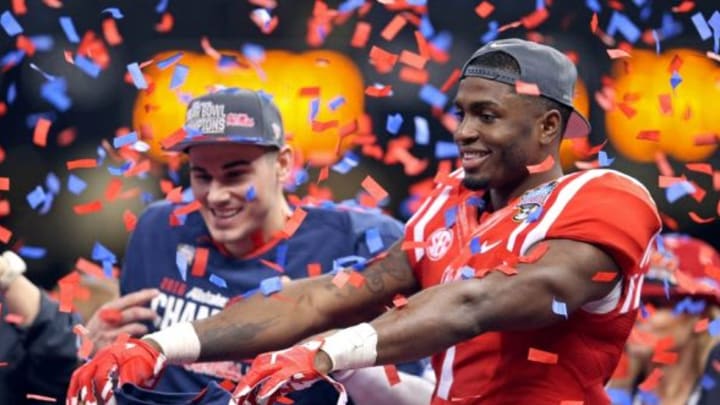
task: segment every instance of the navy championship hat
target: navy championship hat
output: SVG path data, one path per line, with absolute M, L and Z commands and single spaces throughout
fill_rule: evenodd
M 591 127 L 588 121 L 573 107 L 574 89 L 577 77 L 577 70 L 569 58 L 559 51 L 549 46 L 519 39 L 503 39 L 490 42 L 479 49 L 470 57 L 463 67 L 461 78 L 470 77 L 479 77 L 508 84 L 514 87 L 517 81 L 534 84 L 537 86 L 542 96 L 573 109 L 564 133 L 564 137 L 569 138 L 586 136 L 590 133 Z M 498 68 L 478 66 L 470 66 L 473 60 L 482 55 L 498 51 L 503 52 L 515 59 L 520 68 L 520 74 L 516 75 Z
M 186 151 L 190 147 L 201 144 L 218 143 L 226 142 L 257 145 L 280 148 L 284 145 L 284 135 L 281 117 L 278 109 L 266 94 L 245 89 L 230 88 L 225 89 L 193 99 L 188 106 L 184 128 L 187 133 L 186 138 L 166 149 L 172 151 Z

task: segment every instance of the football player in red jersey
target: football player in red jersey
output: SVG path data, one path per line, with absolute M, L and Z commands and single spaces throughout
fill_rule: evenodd
M 123 353 L 124 347 L 111 347 L 103 358 L 92 360 L 74 377 L 74 387 L 88 390 L 108 384 L 108 370 L 116 370 L 130 380 L 134 364 L 154 364 L 153 359 L 222 360 L 244 358 L 284 347 L 329 328 L 345 328 L 282 351 L 260 354 L 236 389 L 236 399 L 271 399 L 320 379 L 331 379 L 330 372 L 432 356 L 437 381 L 432 404 L 515 403 L 555 404 L 574 400 L 593 405 L 610 403 L 604 387 L 618 361 L 639 308 L 639 290 L 647 267 L 651 242 L 660 230 L 660 218 L 648 191 L 635 180 L 616 171 L 601 169 L 564 175 L 558 163 L 560 139 L 588 134 L 590 125 L 572 106 L 577 71 L 571 61 L 555 48 L 518 39 L 492 41 L 474 53 L 463 68 L 455 105 L 461 120 L 453 137 L 461 153 L 462 169 L 439 180 L 436 189 L 406 225 L 405 240 L 391 247 L 385 256 L 368 264 L 360 273 L 364 283 L 343 283 L 359 269 L 345 269 L 342 273 L 293 282 L 282 291 L 283 299 L 253 297 L 189 327 L 164 329 L 141 341 L 142 349 L 133 354 Z M 406 303 L 397 299 L 398 293 L 409 297 Z M 401 304 L 384 312 L 393 302 Z
M 686 235 L 668 234 L 660 238 L 651 258 L 650 268 L 642 289 L 642 300 L 645 307 L 643 314 L 637 321 L 626 346 L 626 352 L 609 385 L 609 390 L 614 404 L 665 404 L 700 405 L 720 403 L 720 276 L 720 253 L 706 242 Z

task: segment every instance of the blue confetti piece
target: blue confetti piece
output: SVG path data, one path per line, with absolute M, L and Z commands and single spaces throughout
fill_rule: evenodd
M 640 307 L 640 311 L 642 319 L 647 319 L 650 315 L 644 303 L 641 303 Z
M 46 82 L 41 85 L 41 96 L 59 111 L 63 112 L 68 110 L 71 106 L 72 102 L 66 92 L 67 88 L 65 79 L 62 78 Z
M 663 14 L 660 31 L 662 39 L 669 39 L 683 33 L 684 29 L 683 21 L 678 20 L 674 20 L 672 14 L 667 12 Z
M 109 261 L 103 261 L 102 264 L 103 270 L 103 274 L 106 278 L 111 279 L 113 279 L 113 263 Z
M 715 380 L 711 375 L 706 373 L 702 376 L 701 381 L 701 385 L 704 390 L 709 391 L 714 389 L 716 385 L 716 381 Z
M 452 46 L 453 39 L 451 33 L 447 31 L 440 31 L 431 41 L 432 45 L 439 49 L 444 51 L 448 51 Z
M 49 192 L 49 193 L 54 194 L 60 194 L 59 193 L 61 189 L 61 183 L 58 177 L 53 172 L 49 172 L 46 177 L 45 184 Z
M 138 141 L 138 135 L 135 131 L 113 138 L 113 147 L 117 149 L 127 145 L 133 144 Z
M 427 0 L 407 0 L 408 5 L 415 6 L 424 6 L 427 4 Z
M 541 216 L 543 212 L 543 208 L 544 207 L 540 206 L 531 211 L 526 219 L 526 222 L 531 223 L 536 222 Z
M 12 82 L 8 87 L 6 96 L 6 100 L 7 104 L 12 104 L 16 98 L 17 93 L 16 86 L 15 82 Z
M 124 18 L 124 17 L 121 11 L 116 7 L 111 7 L 105 9 L 101 11 L 101 15 L 103 13 L 109 13 L 113 19 L 120 19 Z
M 367 259 L 363 257 L 355 255 L 350 255 L 339 258 L 333 260 L 332 273 L 335 273 L 340 270 L 358 265 L 364 266 L 367 261 Z
M 287 243 L 282 243 L 277 246 L 275 263 L 284 268 L 287 262 L 287 255 L 288 249 L 289 247 Z
M 69 42 L 74 43 L 79 43 L 80 40 L 72 20 L 70 17 L 64 16 L 59 18 L 59 22 Z
M 0 16 L 0 24 L 8 35 L 8 36 L 12 37 L 19 34 L 23 32 L 23 29 L 10 11 L 6 10 Z
M 252 201 L 256 199 L 257 195 L 257 193 L 255 187 L 252 185 L 250 185 L 246 192 L 245 197 L 246 200 L 248 201 Z
M 130 167 L 132 163 L 131 162 L 127 162 L 122 165 L 122 166 L 118 167 L 114 166 L 108 166 L 107 169 L 110 174 L 117 177 L 122 176 Z
M 147 84 L 138 64 L 138 63 L 134 62 L 127 65 L 127 70 L 130 74 L 132 78 L 134 84 L 137 89 L 147 89 Z
M 0 66 L 6 67 L 18 65 L 25 57 L 25 52 L 21 50 L 13 50 L 2 56 L 0 60 Z
M 644 7 L 640 10 L 639 17 L 641 21 L 646 22 L 651 17 L 652 13 L 652 7 L 649 3 L 646 7 Z
M 607 35 L 614 36 L 618 31 L 630 42 L 634 44 L 641 37 L 641 30 L 626 16 L 620 12 L 614 11 L 610 19 L 607 30 Z
M 670 286 L 669 281 L 667 277 L 663 278 L 663 286 L 665 297 L 668 301 L 670 297 Z
M 456 221 L 457 217 L 457 206 L 454 206 L 449 208 L 444 212 L 445 226 L 447 228 L 449 228 L 453 226 Z
M 499 22 L 493 20 L 488 23 L 488 31 L 483 34 L 480 39 L 480 43 L 486 44 L 498 38 L 499 32 L 498 33 L 499 26 Z
M 305 183 L 309 180 L 309 175 L 307 170 L 303 168 L 297 170 L 295 174 L 295 186 L 299 186 Z
M 343 13 L 349 13 L 362 6 L 365 2 L 364 0 L 347 0 L 343 2 L 338 6 L 338 12 Z
M 33 63 L 30 63 L 30 67 L 34 70 L 40 73 L 48 80 L 55 80 L 58 78 L 45 72 L 43 70 Z
M 184 52 L 178 52 L 173 55 L 157 62 L 156 65 L 160 70 L 164 70 L 178 61 L 184 56 Z
M 703 313 L 706 307 L 706 301 L 702 299 L 697 299 L 699 300 L 694 301 L 690 299 L 687 306 L 687 310 L 688 314 L 693 315 L 699 315 Z
M 183 190 L 182 195 L 181 202 L 184 203 L 189 203 L 193 201 L 195 199 L 191 188 L 186 188 L 188 189 Z
M 714 337 L 720 335 L 720 317 L 713 320 L 713 321 L 708 324 L 708 331 L 710 335 Z
M 54 46 L 54 40 L 52 36 L 48 35 L 35 35 L 28 38 L 32 42 L 36 49 L 36 51 L 47 51 L 51 50 Z
M 611 404 L 616 405 L 632 405 L 632 397 L 631 393 L 627 390 L 618 388 L 606 388 L 606 392 L 611 400 Z
M 37 210 L 38 214 L 43 215 L 47 214 L 50 210 L 52 207 L 54 200 L 53 194 L 46 194 L 45 198 L 41 207 Z
M 535 8 L 537 10 L 545 9 L 545 0 L 536 0 L 535 3 L 536 3 Z
M 185 254 L 179 250 L 176 253 L 176 265 L 181 278 L 183 281 L 187 281 L 188 260 Z
M 414 116 L 415 134 L 415 140 L 416 144 L 421 145 L 425 145 L 429 144 L 430 140 L 430 134 L 428 122 L 424 117 L 418 116 Z
M 438 141 L 435 145 L 435 157 L 438 159 L 448 159 L 455 158 L 459 156 L 459 151 L 457 146 L 454 142 L 442 141 Z
M 394 114 L 388 114 L 386 122 L 386 131 L 396 136 L 401 127 L 403 122 L 403 118 L 401 114 L 398 113 Z
M 554 297 L 553 299 L 552 306 L 552 310 L 554 314 L 560 315 L 568 319 L 568 316 L 566 303 L 559 301 L 557 301 Z
M 600 13 L 602 11 L 602 7 L 598 0 L 586 0 L 585 3 L 588 8 L 592 11 L 596 13 Z
M 720 50 L 720 11 L 716 10 L 708 21 L 708 23 L 713 30 L 714 34 L 713 36 L 714 40 L 714 46 L 713 48 L 715 53 L 718 53 Z
M 609 166 L 614 162 L 615 158 L 610 158 L 607 153 L 608 152 L 602 151 L 601 150 L 598 154 L 598 162 L 600 167 L 605 167 Z
M 639 8 L 640 8 L 648 1 L 646 0 L 633 0 L 633 3 Z
M 67 186 L 69 191 L 75 195 L 81 194 L 87 187 L 87 183 L 79 177 L 71 173 L 68 178 L 68 182 Z
M 427 39 L 433 37 L 435 34 L 435 30 L 429 17 L 427 14 L 423 14 L 423 15 L 420 21 L 419 29 L 423 37 Z
M 268 296 L 282 290 L 282 280 L 278 275 L 273 277 L 267 278 L 260 282 L 259 290 L 264 296 Z
M 670 80 L 670 84 L 673 90 L 675 90 L 678 85 L 682 82 L 682 78 L 677 71 L 674 71 L 672 75 Z
M 32 209 L 36 209 L 46 198 L 46 194 L 41 186 L 36 186 L 26 197 L 27 202 L 28 202 Z
M 160 0 L 158 4 L 156 5 L 155 10 L 157 14 L 162 13 L 166 11 L 168 6 L 169 0 Z
M 665 189 L 665 193 L 667 201 L 672 204 L 681 198 L 686 196 L 695 192 L 695 188 L 690 182 L 686 181 L 682 181 L 673 184 Z
M 332 170 L 341 174 L 346 174 L 354 168 L 359 164 L 359 157 L 355 153 L 351 152 L 347 152 L 343 157 L 343 159 L 332 167 Z
M 315 117 L 316 118 L 318 113 L 319 113 L 320 104 L 320 100 L 317 98 L 313 98 L 315 99 L 310 100 L 310 111 L 309 120 L 310 122 L 315 121 Z
M 214 274 L 210 274 L 209 279 L 210 282 L 215 285 L 221 288 L 227 288 L 227 284 L 225 280 L 222 278 Z
M 76 66 L 85 73 L 93 78 L 97 78 L 101 70 L 100 66 L 90 59 L 82 55 L 79 54 L 75 56 L 75 66 Z
M 655 46 L 656 54 L 660 55 L 660 40 L 658 36 L 657 31 L 653 29 L 652 32 L 652 36 L 655 43 Z
M 644 404 L 645 405 L 660 405 L 660 400 L 657 394 L 648 391 L 638 390 L 638 395 L 640 399 L 640 403 Z
M 419 94 L 419 98 L 423 101 L 432 106 L 438 108 L 443 108 L 447 102 L 448 97 L 437 88 L 429 84 L 426 84 L 421 87 Z
M 471 279 L 475 277 L 475 270 L 472 268 L 468 266 L 463 266 L 460 271 L 460 273 L 461 279 L 466 280 Z
M 40 259 L 46 256 L 47 248 L 24 245 L 19 249 L 18 254 L 22 257 L 28 259 Z
M 484 211 L 486 203 L 484 199 L 476 195 L 472 195 L 466 200 L 467 204 L 477 208 L 479 212 L 480 211 Z
M 692 21 L 700 37 L 703 41 L 708 39 L 712 37 L 712 32 L 707 22 L 701 12 L 697 12 L 691 17 L 691 21 Z
M 370 254 L 375 254 L 383 250 L 384 244 L 379 232 L 377 228 L 373 227 L 366 230 L 365 235 L 365 241 L 368 247 Z
M 481 252 L 481 248 L 480 239 L 476 237 L 471 240 L 470 247 L 471 252 L 473 255 L 478 253 Z
M 97 261 L 108 261 L 112 263 L 117 263 L 117 259 L 114 253 L 106 247 L 100 243 L 96 241 L 93 246 L 92 250 L 91 255 L 92 260 Z
M 333 99 L 329 101 L 328 105 L 331 111 L 335 111 L 340 107 L 346 103 L 346 99 L 342 96 L 338 96 Z
M 249 43 L 247 43 L 242 46 L 242 54 L 247 58 L 252 61 L 257 62 L 262 61 L 265 57 L 265 49 L 261 45 Z
M 189 67 L 181 64 L 176 64 L 173 73 L 171 80 L 170 89 L 174 89 L 181 86 L 185 81 L 188 75 L 189 71 Z
M 50 121 L 54 122 L 57 118 L 56 113 L 52 112 L 45 112 L 41 113 L 29 114 L 26 117 L 26 126 L 29 128 L 33 128 L 36 126 L 37 122 L 40 118 L 44 118 Z

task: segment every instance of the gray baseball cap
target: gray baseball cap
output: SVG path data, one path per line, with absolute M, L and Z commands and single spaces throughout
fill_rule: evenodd
M 188 133 L 184 139 L 168 148 L 171 151 L 185 151 L 189 148 L 198 144 L 219 143 L 231 143 L 250 144 L 280 148 L 284 145 L 284 134 L 281 117 L 278 109 L 267 94 L 246 89 L 228 88 L 195 98 L 188 105 L 184 129 Z
M 504 83 L 514 87 L 517 80 L 537 85 L 542 96 L 555 101 L 573 109 L 565 130 L 564 137 L 569 138 L 586 136 L 590 133 L 591 127 L 587 119 L 575 109 L 573 102 L 575 85 L 577 78 L 577 71 L 575 66 L 568 57 L 556 49 L 549 46 L 519 39 L 503 39 L 490 42 L 479 49 L 470 57 L 463 67 L 461 78 L 470 77 L 479 77 Z M 498 51 L 503 52 L 514 58 L 520 66 L 520 74 L 516 75 L 497 68 L 469 65 L 476 58 L 485 54 Z

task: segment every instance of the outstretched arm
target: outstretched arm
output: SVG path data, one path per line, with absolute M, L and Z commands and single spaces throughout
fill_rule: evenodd
M 266 297 L 257 294 L 249 299 L 232 305 L 216 315 L 193 323 L 201 345 L 200 361 L 207 361 L 250 358 L 261 352 L 287 347 L 308 336 L 333 328 L 342 327 L 374 318 L 384 310 L 384 305 L 389 304 L 396 294 L 408 295 L 418 290 L 418 284 L 399 241 L 387 251 L 387 256 L 371 264 L 361 273 L 365 284 L 359 288 L 347 283 L 340 288 L 333 283 L 334 274 L 294 281 L 285 286 L 276 296 Z

